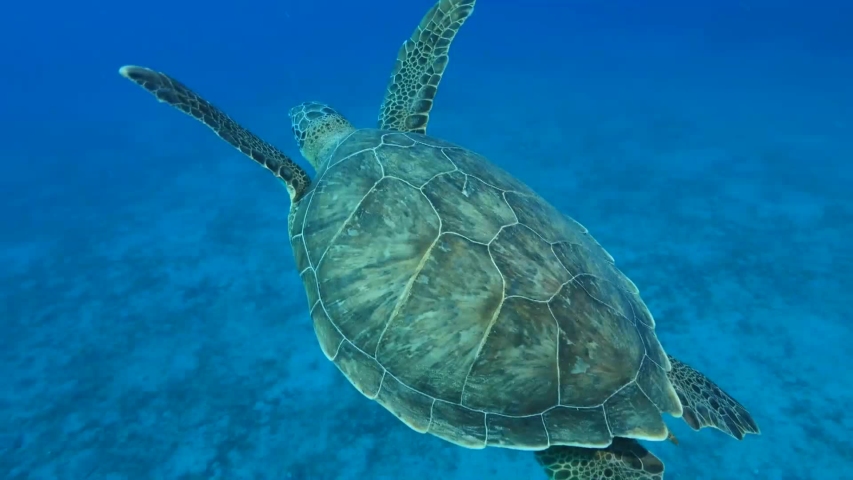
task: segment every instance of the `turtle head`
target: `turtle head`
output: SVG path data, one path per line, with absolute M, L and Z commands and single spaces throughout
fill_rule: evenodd
M 289 114 L 291 121 L 292 130 L 302 155 L 311 163 L 315 170 L 319 168 L 328 155 L 330 148 L 334 148 L 345 136 L 354 131 L 354 127 L 340 114 L 328 105 L 317 102 L 305 102 L 289 110 Z

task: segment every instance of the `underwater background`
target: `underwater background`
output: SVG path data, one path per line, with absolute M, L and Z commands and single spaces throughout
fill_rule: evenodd
M 288 108 L 308 99 L 329 103 L 360 127 L 373 127 L 396 53 L 434 1 L 217 2 L 152 0 L 144 3 L 47 1 L 4 4 L 0 28 L 0 479 L 80 479 L 546 479 L 530 452 L 500 449 L 466 450 L 412 430 L 356 391 L 323 355 L 316 341 L 285 229 L 289 200 L 280 183 L 195 121 L 161 104 L 116 73 L 121 65 L 138 64 L 171 74 L 302 163 L 287 121 Z M 853 2 L 763 0 L 723 1 L 481 0 L 453 44 L 430 124 L 430 134 L 473 149 L 520 178 L 562 211 L 583 223 L 637 285 L 657 320 L 657 333 L 667 351 L 702 371 L 750 410 L 763 432 L 739 442 L 711 429 L 694 432 L 679 419 L 666 419 L 681 444 L 646 443 L 667 465 L 666 479 L 853 479 L 853 317 Z

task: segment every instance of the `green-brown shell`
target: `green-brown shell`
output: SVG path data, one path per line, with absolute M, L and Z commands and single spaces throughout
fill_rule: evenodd
M 654 333 L 654 322 L 632 282 L 614 267 L 612 260 L 581 225 L 564 216 L 520 182 L 475 153 L 424 135 L 360 130 L 348 137 L 319 171 L 313 189 L 294 206 L 290 228 L 296 261 L 305 285 L 315 330 L 324 353 L 362 393 L 383 405 L 412 428 L 473 449 L 490 445 L 537 450 L 553 445 L 607 446 L 614 436 L 662 439 L 668 435 L 660 412 L 680 413 L 681 407 L 665 373 L 671 367 Z

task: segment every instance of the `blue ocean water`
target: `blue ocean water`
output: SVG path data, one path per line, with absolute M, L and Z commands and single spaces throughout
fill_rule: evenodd
M 415 432 L 356 391 L 324 356 L 317 343 L 287 236 L 288 196 L 275 179 L 192 120 L 157 102 L 116 73 L 123 64 L 143 65 L 172 74 L 304 165 L 291 135 L 286 111 L 305 99 L 328 102 L 361 127 L 373 127 L 396 52 L 433 0 L 353 2 L 153 2 L 129 4 L 101 1 L 47 2 L 6 4 L 0 23 L 0 479 L 543 479 L 532 453 L 504 449 L 466 450 Z M 481 0 L 455 41 L 430 124 L 430 134 L 478 151 L 528 184 L 556 207 L 584 224 L 638 286 L 657 321 L 657 333 L 667 351 L 702 371 L 751 410 L 763 433 L 739 442 L 711 429 L 694 432 L 678 419 L 666 420 L 680 442 L 646 443 L 667 465 L 666 479 L 853 479 L 853 398 L 851 305 L 853 284 L 853 3 L 839 1 L 531 1 Z

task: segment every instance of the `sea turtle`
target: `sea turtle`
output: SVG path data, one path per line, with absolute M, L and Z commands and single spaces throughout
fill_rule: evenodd
M 297 267 L 303 281 L 314 327 L 322 351 L 360 392 L 384 406 L 411 428 L 468 448 L 501 447 L 533 451 L 550 479 L 663 479 L 664 466 L 637 441 L 672 439 L 661 414 L 680 416 L 693 428 L 714 427 L 738 439 L 760 430 L 747 410 L 699 372 L 667 355 L 656 337 L 655 322 L 634 285 L 584 227 L 556 209 L 526 185 L 471 150 L 425 134 L 432 105 L 453 38 L 473 10 L 475 0 L 439 0 L 400 50 L 376 128 L 357 129 L 332 107 L 316 102 L 303 103 L 290 111 L 293 132 L 301 152 L 316 171 L 314 182 L 291 158 L 247 130 L 177 80 L 147 68 L 126 65 L 119 72 L 170 105 L 196 118 L 284 182 L 291 198 L 287 227 Z

